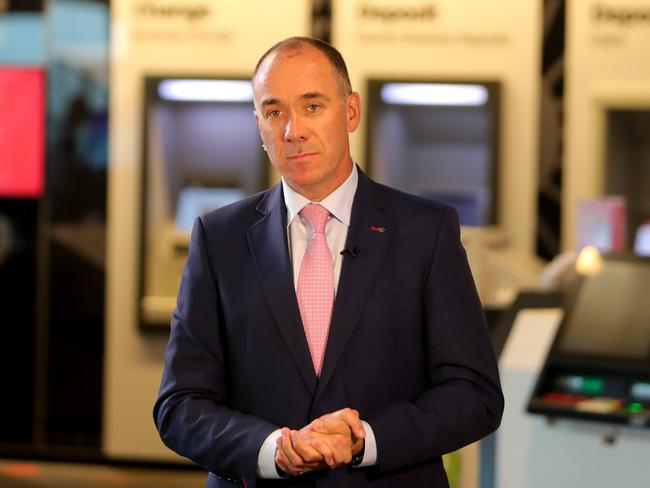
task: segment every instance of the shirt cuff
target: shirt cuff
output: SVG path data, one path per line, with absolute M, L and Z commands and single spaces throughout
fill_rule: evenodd
M 259 451 L 257 463 L 257 473 L 258 477 L 268 479 L 280 479 L 282 478 L 276 469 L 275 456 L 277 445 L 277 440 L 281 435 L 281 429 L 277 429 L 270 434 L 264 441 Z
M 365 439 L 364 455 L 362 460 L 360 464 L 355 468 L 360 468 L 365 467 L 372 466 L 377 464 L 377 449 L 376 442 L 373 430 L 367 422 L 362 420 L 361 422 L 364 428 L 366 434 Z

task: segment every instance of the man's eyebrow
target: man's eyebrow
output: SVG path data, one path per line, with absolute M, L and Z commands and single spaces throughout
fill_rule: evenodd
M 321 92 L 314 91 L 316 92 L 308 92 L 303 94 L 300 98 L 304 100 L 321 99 L 329 102 L 331 98 Z M 280 104 L 279 99 L 275 98 L 269 98 L 267 99 L 263 99 L 259 105 L 263 107 Z
M 319 92 L 307 92 L 300 97 L 305 100 L 321 98 L 327 101 L 331 101 L 329 97 L 323 93 Z
M 270 99 L 266 99 L 262 100 L 261 104 L 260 104 L 262 107 L 271 105 L 275 105 L 279 104 L 279 100 L 274 98 L 268 98 Z

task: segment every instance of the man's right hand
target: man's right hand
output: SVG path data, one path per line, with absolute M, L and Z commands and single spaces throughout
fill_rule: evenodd
M 278 438 L 275 459 L 276 464 L 285 474 L 296 476 L 311 471 L 322 468 L 326 466 L 323 459 L 323 455 L 312 447 L 306 444 L 299 432 L 284 427 L 281 431 L 282 436 Z
M 286 428 L 282 429 L 282 435 L 278 440 L 275 462 L 285 473 L 293 475 L 299 475 L 316 469 L 333 468 L 349 463 L 353 455 L 357 454 L 363 447 L 364 443 L 365 433 L 357 411 L 347 408 L 325 415 L 315 420 L 297 432 Z

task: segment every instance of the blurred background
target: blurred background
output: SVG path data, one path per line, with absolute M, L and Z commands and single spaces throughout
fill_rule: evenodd
M 279 181 L 263 153 L 252 112 L 251 73 L 259 56 L 277 40 L 306 34 L 331 42 L 346 58 L 352 84 L 363 100 L 362 125 L 352 138 L 352 157 L 374 180 L 455 206 L 461 218 L 462 235 L 500 365 L 507 406 L 500 431 L 481 442 L 444 457 L 451 483 L 460 488 L 647 486 L 650 439 L 650 46 L 650 0 L 141 0 L 0 0 L 0 323 L 5 333 L 0 348 L 0 487 L 88 486 L 179 487 L 201 486 L 206 473 L 165 449 L 155 431 L 151 412 L 161 375 L 164 350 L 193 220 L 197 215 L 260 191 Z

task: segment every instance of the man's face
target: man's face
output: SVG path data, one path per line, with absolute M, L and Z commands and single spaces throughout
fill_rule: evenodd
M 358 93 L 343 94 L 334 68 L 324 54 L 311 46 L 302 46 L 294 50 L 281 50 L 268 56 L 260 67 L 253 81 L 255 97 L 255 115 L 262 139 L 271 162 L 292 188 L 312 201 L 320 201 L 339 186 L 349 175 L 352 165 L 349 150 L 348 134 L 357 128 L 360 118 L 360 105 Z

